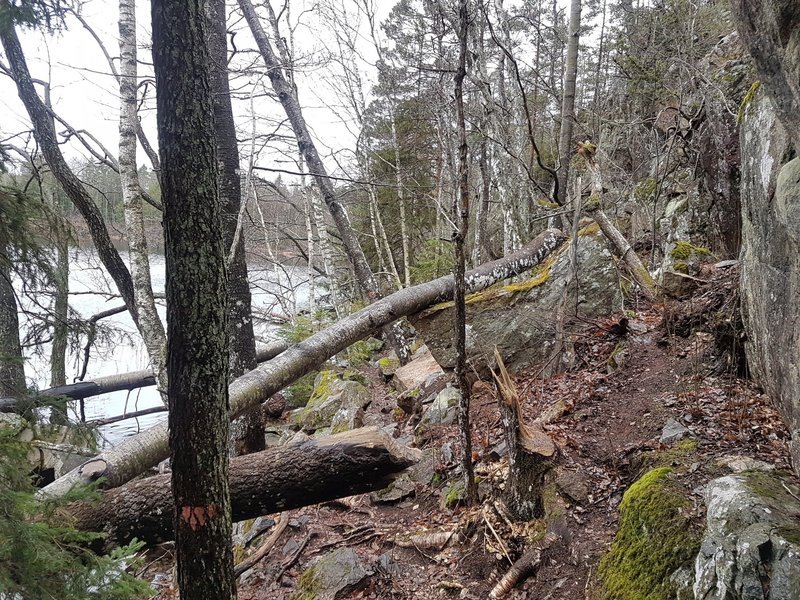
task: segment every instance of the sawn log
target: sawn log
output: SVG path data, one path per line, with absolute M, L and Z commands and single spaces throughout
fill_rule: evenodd
M 386 433 L 371 427 L 342 433 L 233 458 L 230 467 L 230 486 L 233 520 L 237 521 L 385 488 L 394 476 L 419 460 L 420 451 L 399 445 Z M 107 532 L 109 544 L 125 544 L 136 538 L 150 545 L 172 539 L 174 506 L 169 473 L 134 481 L 103 493 L 100 502 L 71 504 L 67 507 L 81 530 Z

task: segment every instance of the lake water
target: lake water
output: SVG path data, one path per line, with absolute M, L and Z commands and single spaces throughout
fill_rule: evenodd
M 306 268 L 281 265 L 276 269 L 273 265 L 251 265 L 249 269 L 257 340 L 267 341 L 276 337 L 278 326 L 273 321 L 258 318 L 259 315 L 285 315 L 289 312 L 307 307 L 309 296 L 308 273 Z M 143 369 L 149 366 L 148 358 L 140 338 L 128 313 L 124 312 L 101 320 L 100 324 L 115 331 L 108 339 L 99 339 L 92 349 L 85 380 Z M 85 318 L 122 304 L 121 298 L 109 296 L 116 293 L 116 288 L 93 250 L 74 248 L 70 254 L 70 307 Z M 87 421 L 163 405 L 154 385 L 129 392 L 121 391 L 85 399 L 85 412 Z M 110 424 L 99 428 L 103 445 L 112 445 L 121 438 L 132 435 L 166 418 L 166 411 Z M 50 375 L 50 348 L 48 343 L 39 355 L 28 353 L 25 369 L 30 383 L 41 389 L 49 387 Z M 154 292 L 163 294 L 165 283 L 165 263 L 163 255 L 152 255 L 151 260 L 151 274 Z M 70 347 L 67 359 L 67 384 L 80 374 L 83 354 Z M 157 301 L 158 309 L 164 323 L 166 313 L 163 300 Z M 26 309 L 35 309 L 34 303 L 23 298 Z M 77 401 L 71 409 L 72 416 L 77 419 Z M 22 329 L 26 328 L 25 316 L 21 312 L 20 321 Z M 129 265 L 127 252 L 120 251 L 123 259 Z M 80 344 L 82 348 L 86 341 L 83 335 Z

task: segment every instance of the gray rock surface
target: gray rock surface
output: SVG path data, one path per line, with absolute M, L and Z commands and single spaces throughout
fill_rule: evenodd
M 800 596 L 800 503 L 792 494 L 800 493 L 796 488 L 790 493 L 782 486 L 790 484 L 774 474 L 762 472 L 749 472 L 744 474 L 727 476 L 711 481 L 706 488 L 707 528 L 700 551 L 696 559 L 694 591 L 695 597 L 705 600 L 797 600 Z
M 691 434 L 690 430 L 678 422 L 674 419 L 669 419 L 662 429 L 662 434 L 659 441 L 663 444 L 670 444 L 679 440 Z
M 486 375 L 496 345 L 509 371 L 514 372 L 535 364 L 544 364 L 552 354 L 556 315 L 565 298 L 565 285 L 570 266 L 568 243 L 556 251 L 525 280 L 510 284 L 499 284 L 467 297 L 467 352 L 471 367 Z M 565 307 L 565 328 L 572 332 L 580 329 L 582 319 L 574 319 L 576 305 L 580 318 L 585 319 L 609 314 L 622 308 L 622 293 L 614 260 L 603 235 L 595 226 L 591 225 L 580 232 L 577 243 L 578 283 L 578 299 L 571 293 Z M 434 357 L 443 368 L 452 369 L 456 365 L 453 335 L 453 302 L 438 304 L 410 318 L 411 322 L 423 338 Z
M 448 385 L 439 393 L 431 404 L 425 411 L 417 427 L 417 432 L 423 431 L 432 424 L 449 424 L 455 422 L 458 414 L 458 405 L 460 398 L 460 393 L 458 389 Z
M 370 390 L 357 381 L 341 379 L 339 375 L 333 371 L 323 371 L 316 377 L 314 391 L 306 407 L 297 412 L 295 419 L 305 430 L 314 431 L 330 427 L 335 432 L 340 432 L 360 426 L 363 421 L 363 409 L 371 400 Z
M 777 120 L 772 102 L 760 88 L 746 109 L 741 135 L 742 173 L 742 222 L 741 284 L 743 317 L 747 337 L 746 348 L 748 364 L 753 375 L 779 409 L 792 435 L 792 453 L 795 470 L 800 472 L 800 353 L 800 304 L 797 291 L 800 287 L 800 158 L 786 161 L 791 152 L 788 135 Z
M 418 356 L 415 354 L 414 358 L 407 364 L 396 369 L 394 373 L 395 386 L 401 391 L 417 389 L 424 386 L 429 378 L 434 377 L 443 376 L 444 373 L 441 367 L 431 353 L 426 350 Z
M 318 600 L 338 600 L 346 598 L 366 580 L 367 572 L 360 558 L 352 548 L 344 547 L 335 550 L 321 557 L 305 570 L 299 579 L 298 588 L 301 593 L 300 597 Z

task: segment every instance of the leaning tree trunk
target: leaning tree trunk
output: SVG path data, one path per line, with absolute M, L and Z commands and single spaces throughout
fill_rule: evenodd
M 129 272 L 112 242 L 101 213 L 83 185 L 66 163 L 58 144 L 54 125 L 48 109 L 37 94 L 15 29 L 9 20 L 5 18 L 5 22 L 0 22 L 0 41 L 5 51 L 8 64 L 20 97 L 32 122 L 35 139 L 53 175 L 83 217 L 99 257 L 107 271 L 114 281 L 135 323 L 139 328 L 139 316 L 136 306 L 133 281 Z M 0 0 L 0 13 L 9 0 Z
M 280 62 L 274 52 L 250 0 L 239 0 L 240 7 L 268 69 L 268 74 L 273 88 L 286 113 L 298 143 L 299 150 L 304 157 L 310 172 L 314 177 L 327 207 L 337 227 L 345 252 L 352 266 L 357 283 L 370 302 L 382 297 L 377 281 L 367 261 L 354 229 L 350 223 L 349 218 L 335 191 L 308 129 L 293 85 L 285 77 Z M 384 335 L 403 363 L 410 359 L 410 351 L 401 331 L 386 327 Z
M 149 256 L 144 226 L 143 205 L 136 158 L 138 117 L 137 110 L 137 95 L 138 83 L 136 33 L 135 0 L 119 0 L 120 66 L 119 84 L 121 104 L 119 124 L 119 171 L 129 252 L 131 277 L 133 281 L 135 302 L 139 317 L 139 328 L 164 398 L 166 387 L 165 359 L 166 339 L 163 325 L 157 311 L 151 282 Z
M 400 446 L 387 434 L 374 428 L 363 428 L 297 444 L 270 448 L 264 451 L 231 459 L 230 480 L 233 520 L 238 521 L 385 488 L 395 475 L 418 461 L 420 451 Z M 67 509 L 76 520 L 76 527 L 83 530 L 108 532 L 111 544 L 127 544 L 134 538 L 151 545 L 173 539 L 174 530 L 171 518 L 172 496 L 169 485 L 169 475 L 160 475 L 131 482 L 122 487 L 103 493 L 99 502 L 73 504 Z
M 567 195 L 567 187 L 569 175 L 569 165 L 572 152 L 572 146 L 571 142 L 575 123 L 575 100 L 581 12 L 581 0 L 571 0 L 570 7 L 569 33 L 564 77 L 558 152 L 559 163 L 557 171 L 558 177 L 558 188 L 555 200 L 560 205 L 564 205 Z
M 585 158 L 587 166 L 592 176 L 592 193 L 585 206 L 587 213 L 592 216 L 606 237 L 613 245 L 618 254 L 625 263 L 630 274 L 645 296 L 652 301 L 658 297 L 658 287 L 647 269 L 643 264 L 629 242 L 612 222 L 601 208 L 603 190 L 600 166 L 595 157 L 596 147 L 591 144 L 580 144 L 579 153 Z
M 471 387 L 467 377 L 465 279 L 466 257 L 466 245 L 469 221 L 469 174 L 468 151 L 464 110 L 463 83 L 466 76 L 466 63 L 468 16 L 467 0 L 461 0 L 459 11 L 459 44 L 458 67 L 455 77 L 456 116 L 458 131 L 458 170 L 459 186 L 453 213 L 456 226 L 453 232 L 454 248 L 454 275 L 455 291 L 454 332 L 456 356 L 456 365 L 455 369 L 458 387 L 460 394 L 458 417 L 462 450 L 462 470 L 464 478 L 466 502 L 470 505 L 477 504 L 479 497 L 472 464 L 472 452 L 470 418 L 469 414 Z
M 256 367 L 256 348 L 252 317 L 251 296 L 245 252 L 244 235 L 235 235 L 239 226 L 241 202 L 241 186 L 239 154 L 233 117 L 227 67 L 227 34 L 225 0 L 207 0 L 209 35 L 208 41 L 211 64 L 211 83 L 214 102 L 214 117 L 216 146 L 219 171 L 220 195 L 223 218 L 223 242 L 225 250 L 232 258 L 228 265 L 227 293 L 228 297 L 228 333 L 230 345 L 230 377 L 235 378 Z M 256 409 L 245 414 L 233 424 L 232 431 L 233 449 L 236 454 L 244 454 L 264 449 L 264 427 L 260 409 Z
M 157 124 L 162 173 L 165 237 L 167 317 L 167 357 L 171 475 L 175 512 L 177 575 L 182 600 L 227 599 L 236 597 L 231 540 L 232 527 L 228 475 L 229 402 L 228 393 L 229 351 L 227 323 L 226 254 L 223 242 L 206 17 L 203 0 L 184 2 L 156 0 L 152 4 L 153 59 L 157 88 Z
M 452 274 L 432 281 L 398 291 L 352 314 L 285 351 L 277 357 L 234 381 L 230 388 L 231 416 L 236 416 L 264 401 L 355 342 L 372 334 L 378 329 L 402 317 L 418 312 L 435 303 L 452 299 L 454 286 Z M 106 487 L 115 487 L 123 484 L 166 457 L 169 453 L 167 440 L 167 425 L 162 423 L 124 441 L 78 467 L 41 490 L 42 495 L 57 497 L 65 495 L 75 484 L 92 482 L 104 476 Z M 499 281 L 519 274 L 538 264 L 564 241 L 564 235 L 558 230 L 549 229 L 544 232 L 516 253 L 467 272 L 465 278 L 466 292 L 473 292 L 483 289 Z
M 268 69 L 268 74 L 274 90 L 287 115 L 298 142 L 299 148 L 307 163 L 310 173 L 314 176 L 323 198 L 340 234 L 345 251 L 354 269 L 359 285 L 370 299 L 376 299 L 380 297 L 377 283 L 344 208 L 333 187 L 308 129 L 293 87 L 284 75 L 283 69 L 262 26 L 250 0 L 239 0 L 240 7 Z

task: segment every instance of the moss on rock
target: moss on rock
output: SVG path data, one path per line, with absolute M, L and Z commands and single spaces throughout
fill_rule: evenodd
M 700 537 L 688 518 L 689 501 L 685 498 L 679 486 L 670 480 L 671 468 L 661 467 L 649 471 L 627 490 L 620 505 L 620 522 L 619 529 L 610 550 L 601 561 L 598 573 L 603 585 L 606 600 L 665 600 L 674 597 L 674 585 L 670 580 L 670 575 L 691 560 L 697 552 L 700 542 Z

